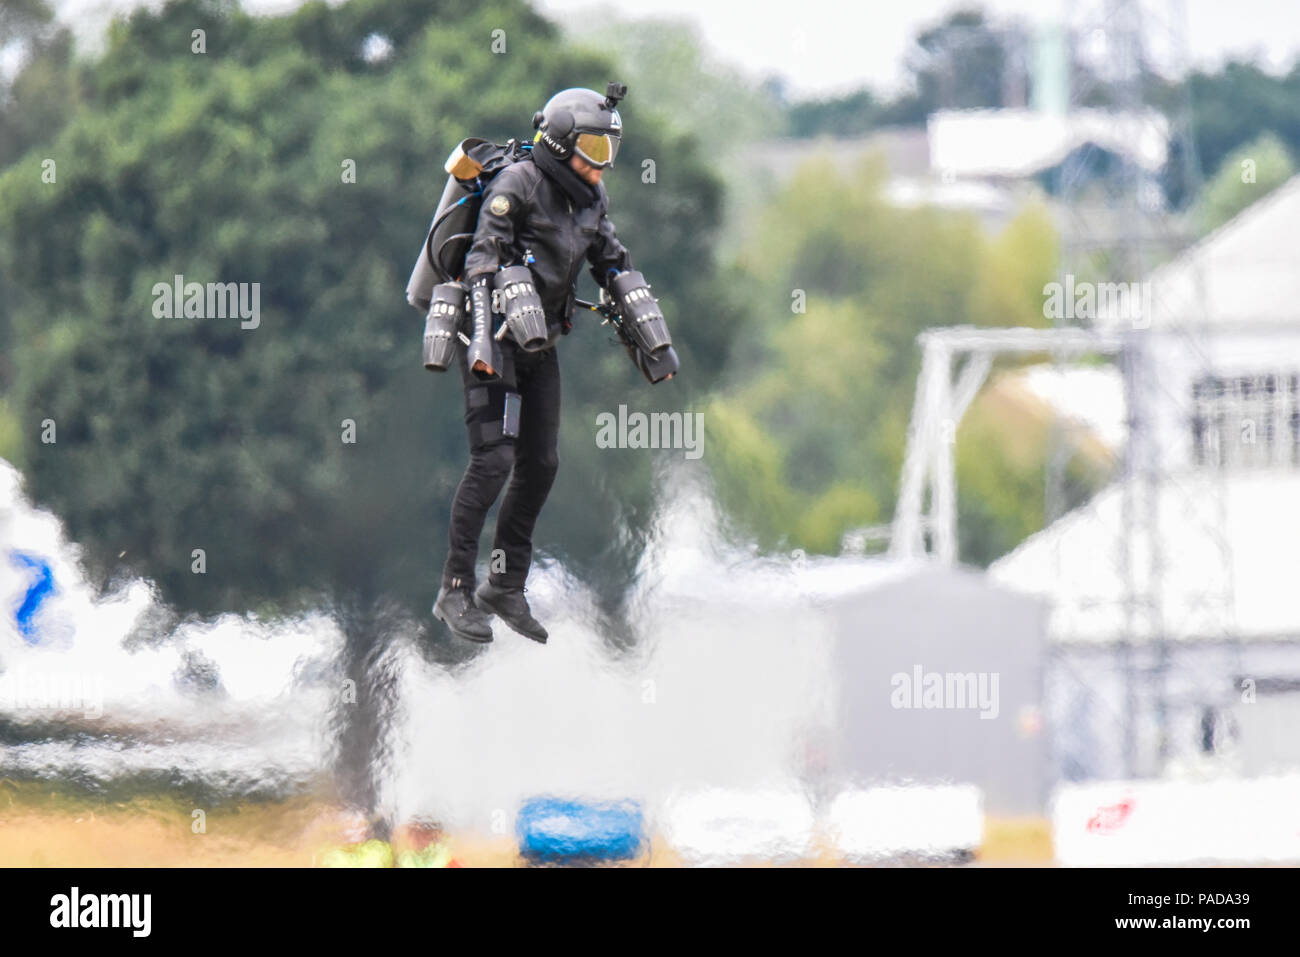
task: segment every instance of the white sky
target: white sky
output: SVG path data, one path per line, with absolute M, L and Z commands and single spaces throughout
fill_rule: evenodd
M 865 85 L 884 91 L 898 87 L 902 58 L 910 40 L 922 29 L 940 21 L 952 10 L 980 6 L 993 18 L 1018 15 L 1034 23 L 1061 18 L 1066 0 L 906 0 L 902 3 L 877 0 L 800 0 L 790 3 L 756 0 L 602 0 L 625 17 L 652 13 L 695 21 L 713 51 L 725 60 L 746 65 L 757 74 L 776 72 L 786 77 L 794 94 L 832 93 Z M 1265 66 L 1275 70 L 1289 67 L 1300 51 L 1300 0 L 1184 0 L 1189 53 L 1195 65 L 1219 63 L 1227 54 L 1258 55 Z M 593 0 L 534 0 L 539 7 L 559 20 L 593 8 Z M 1143 9 L 1167 18 L 1170 0 L 1146 0 Z M 1104 7 L 1104 0 L 1074 3 L 1085 11 Z
M 909 41 L 920 29 L 938 22 L 951 10 L 978 5 L 994 17 L 1018 15 L 1036 23 L 1059 16 L 1068 0 L 893 0 L 798 0 L 794 3 L 772 0 L 601 0 L 602 5 L 625 17 L 669 16 L 695 22 L 714 55 L 759 77 L 773 72 L 785 77 L 793 96 L 839 92 L 866 84 L 884 93 L 896 89 L 901 76 L 901 63 Z M 1144 9 L 1162 13 L 1178 2 L 1186 8 L 1189 51 L 1195 65 L 1214 65 L 1229 55 L 1258 57 L 1262 65 L 1274 70 L 1288 68 L 1300 52 L 1300 0 L 1145 0 Z M 126 9 L 139 5 L 138 0 L 55 0 L 63 20 L 103 23 L 104 11 Z M 542 11 L 562 22 L 583 14 L 599 16 L 601 7 L 588 0 L 533 0 Z M 297 0 L 244 0 L 249 11 L 280 12 L 297 6 Z M 1106 0 L 1075 0 L 1075 5 L 1087 9 L 1103 6 Z

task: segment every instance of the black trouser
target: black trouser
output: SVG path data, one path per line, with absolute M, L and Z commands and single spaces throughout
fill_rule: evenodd
M 487 514 L 508 479 L 510 483 L 498 514 L 492 553 L 504 552 L 504 571 L 499 561 L 491 562 L 489 580 L 500 587 L 523 587 L 532 561 L 532 530 L 553 483 L 558 467 L 558 440 L 561 387 L 556 347 L 529 354 L 507 342 L 503 347 L 513 349 L 516 389 L 512 390 L 498 382 L 482 384 L 469 373 L 461 345 L 456 356 L 465 394 L 465 416 L 471 457 L 453 500 L 449 529 L 449 552 L 442 578 L 443 587 L 475 586 L 478 542 Z M 517 390 L 521 401 L 517 439 L 500 434 L 508 392 Z

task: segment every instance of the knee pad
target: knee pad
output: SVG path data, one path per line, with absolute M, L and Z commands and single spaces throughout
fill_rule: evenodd
M 498 382 L 490 385 L 474 385 L 466 390 L 466 427 L 471 452 L 505 441 L 510 442 L 517 437 L 519 410 L 518 396 Z M 513 409 L 513 419 L 509 414 Z

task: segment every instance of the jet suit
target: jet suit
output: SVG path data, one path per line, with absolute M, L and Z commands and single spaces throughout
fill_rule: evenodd
M 603 184 L 588 185 L 568 165 L 537 144 L 529 157 L 506 168 L 487 186 L 472 243 L 465 261 L 464 279 L 469 284 L 508 265 L 528 264 L 545 314 L 547 336 L 543 349 L 525 352 L 507 334 L 501 342 L 501 376 L 485 382 L 469 370 L 463 343 L 456 349 L 465 397 L 465 414 L 470 460 L 453 499 L 449 531 L 449 550 L 442 577 L 442 588 L 474 588 L 478 542 L 487 513 L 505 486 L 492 547 L 504 553 L 504 570 L 491 572 L 490 583 L 503 588 L 522 589 L 531 566 L 533 529 L 557 474 L 561 381 L 556 342 L 570 330 L 577 277 L 585 261 L 602 288 L 612 273 L 632 268 L 629 257 L 607 215 L 609 203 Z M 517 425 L 508 414 L 508 406 L 517 402 Z

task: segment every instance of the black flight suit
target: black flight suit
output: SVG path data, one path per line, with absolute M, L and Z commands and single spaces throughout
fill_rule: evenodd
M 492 572 L 490 580 L 499 587 L 518 588 L 524 585 L 532 560 L 532 532 L 557 472 L 560 405 L 560 375 L 555 342 L 569 331 L 577 277 L 585 260 L 598 284 L 604 286 L 610 269 L 631 269 L 630 259 L 607 216 L 608 198 L 602 183 L 596 188 L 597 199 L 585 207 L 529 157 L 502 170 L 485 189 L 473 243 L 465 259 L 465 282 L 534 257 L 529 264 L 547 321 L 548 340 L 545 349 L 526 353 L 507 337 L 502 343 L 506 367 L 502 380 L 482 383 L 468 371 L 463 344 L 458 347 L 457 360 L 463 381 L 470 460 L 453 500 L 449 531 L 449 552 L 443 573 L 443 588 L 474 587 L 478 543 L 486 515 L 509 478 L 509 485 L 498 515 L 493 547 L 504 552 L 504 572 Z M 517 390 L 521 401 L 518 438 L 511 439 L 501 433 L 507 395 Z

